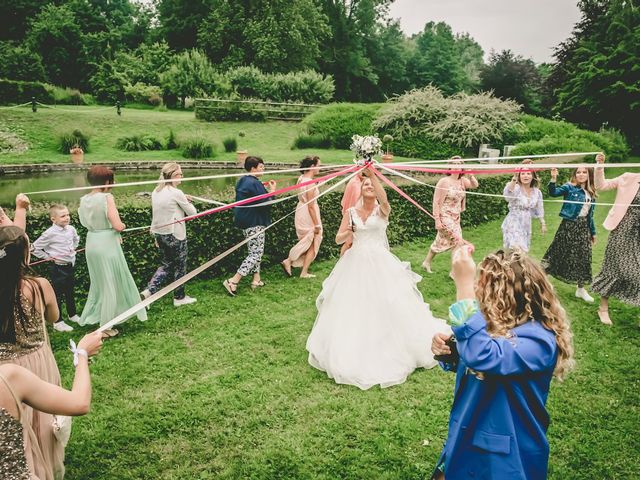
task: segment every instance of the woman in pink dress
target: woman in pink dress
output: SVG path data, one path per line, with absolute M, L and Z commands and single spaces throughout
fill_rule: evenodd
M 299 201 L 295 214 L 295 225 L 298 243 L 292 247 L 287 258 L 280 263 L 288 276 L 292 276 L 292 267 L 301 267 L 300 278 L 312 278 L 316 276 L 308 272 L 309 267 L 317 255 L 322 239 L 322 226 L 319 207 L 316 199 L 320 193 L 317 185 L 303 187 L 298 197 Z M 302 173 L 297 182 L 302 183 L 312 180 L 318 172 L 320 165 L 320 160 L 318 156 L 307 156 L 299 163 Z
M 433 199 L 433 212 L 437 234 L 422 265 L 427 272 L 432 273 L 431 263 L 436 254 L 450 250 L 462 241 L 462 232 L 460 222 L 460 215 L 465 209 L 466 189 L 474 189 L 478 187 L 478 182 L 474 175 L 467 176 L 461 168 L 459 172 L 449 173 L 437 183 Z M 449 164 L 462 165 L 461 157 L 455 155 Z

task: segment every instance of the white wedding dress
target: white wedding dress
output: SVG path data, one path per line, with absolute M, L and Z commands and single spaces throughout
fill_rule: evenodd
M 412 271 L 408 262 L 402 262 L 389 251 L 386 233 L 388 221 L 379 214 L 378 206 L 364 223 L 353 207 L 349 212 L 355 228 L 352 246 L 337 263 L 330 275 L 323 283 L 323 288 L 316 302 L 318 315 L 306 345 L 309 355 L 309 363 L 314 367 L 325 372 L 338 383 L 353 385 L 365 390 L 375 385 L 387 387 L 403 383 L 417 367 L 431 368 L 437 364 L 430 350 L 432 336 L 437 332 L 452 332 L 444 321 L 434 318 L 416 285 L 422 278 Z

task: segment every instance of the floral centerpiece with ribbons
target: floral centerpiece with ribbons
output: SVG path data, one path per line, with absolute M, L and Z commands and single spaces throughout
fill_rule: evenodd
M 382 151 L 382 141 L 376 136 L 368 136 L 352 135 L 352 142 L 349 149 L 354 152 L 356 159 L 363 159 L 367 161 L 371 161 L 374 155 L 379 155 Z

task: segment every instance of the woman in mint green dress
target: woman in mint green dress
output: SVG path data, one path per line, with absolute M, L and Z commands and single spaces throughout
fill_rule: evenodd
M 106 167 L 94 166 L 88 171 L 87 178 L 90 184 L 97 187 L 81 198 L 79 212 L 80 222 L 88 229 L 85 254 L 90 278 L 90 291 L 79 322 L 80 325 L 99 324 L 103 325 L 118 315 L 140 302 L 140 295 L 129 269 L 121 247 L 121 239 L 120 232 L 126 228 L 120 219 L 113 197 L 106 187 L 114 182 L 113 171 Z M 146 310 L 143 308 L 136 312 L 137 318 L 142 321 L 147 319 Z M 104 332 L 112 336 L 118 334 L 117 330 L 113 329 Z

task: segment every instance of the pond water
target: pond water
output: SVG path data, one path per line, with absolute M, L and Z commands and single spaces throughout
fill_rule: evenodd
M 15 198 L 18 193 L 79 187 L 87 186 L 86 171 L 64 171 L 0 176 L 0 205 L 7 207 L 13 207 Z M 239 177 L 230 177 L 217 179 L 190 181 L 184 182 L 180 187 L 185 193 L 211 199 L 222 198 L 229 199 L 233 194 L 233 188 Z M 42 201 L 53 203 L 77 204 L 79 200 L 88 190 L 65 192 L 33 195 L 31 200 L 35 203 Z M 115 179 L 117 183 L 156 180 L 159 176 L 159 170 L 121 170 L 116 172 Z M 241 169 L 183 169 L 185 178 L 192 177 L 243 173 Z M 145 192 L 150 193 L 156 185 L 151 184 L 137 186 L 116 188 L 112 191 L 117 197 L 130 196 Z M 278 187 L 293 185 L 299 176 L 295 173 L 288 173 L 264 175 L 264 181 L 272 178 L 277 181 Z

